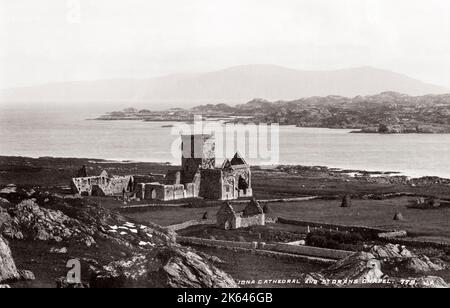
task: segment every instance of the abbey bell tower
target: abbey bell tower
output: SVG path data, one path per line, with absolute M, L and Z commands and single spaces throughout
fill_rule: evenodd
M 200 169 L 214 169 L 216 164 L 215 151 L 215 139 L 214 135 L 200 134 L 202 135 L 182 135 L 182 172 L 187 175 L 193 174 L 197 173 Z

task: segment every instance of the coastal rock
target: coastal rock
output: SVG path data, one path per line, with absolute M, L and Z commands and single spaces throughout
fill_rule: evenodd
M 0 283 L 7 281 L 16 280 L 20 278 L 20 275 L 13 260 L 12 256 L 11 251 L 8 244 L 4 238 L 0 234 Z
M 234 288 L 238 287 L 234 280 L 228 275 L 214 266 L 191 250 L 171 246 L 156 249 L 146 254 L 138 254 L 130 258 L 124 260 L 113 262 L 99 270 L 93 270 L 90 286 L 95 288 L 114 287 L 131 287 L 129 286 L 184 288 Z
M 0 284 L 0 289 L 9 289 L 12 288 L 8 285 L 4 284 Z

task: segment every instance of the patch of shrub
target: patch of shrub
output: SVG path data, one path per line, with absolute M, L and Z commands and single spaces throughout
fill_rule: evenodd
M 306 244 L 309 246 L 332 249 L 343 250 L 357 251 L 362 249 L 364 238 L 360 233 L 354 233 L 335 231 L 331 231 L 317 230 L 308 234 L 306 238 Z

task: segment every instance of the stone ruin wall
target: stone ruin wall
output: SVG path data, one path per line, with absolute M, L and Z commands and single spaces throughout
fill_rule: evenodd
M 156 183 L 150 183 L 146 184 L 144 183 L 137 186 L 136 197 L 147 200 L 170 201 L 196 197 L 196 186 L 193 182 L 185 185 L 180 184 L 172 185 L 167 185 Z
M 128 191 L 129 183 L 133 176 L 118 176 L 109 178 L 102 176 L 95 176 L 97 177 L 74 178 L 72 180 L 72 188 L 73 192 L 78 194 L 91 196 L 92 194 L 103 196 L 109 196 L 122 194 L 123 190 Z
M 199 196 L 207 199 L 222 200 L 223 198 L 223 181 L 222 177 L 223 175 L 221 170 L 213 170 L 209 169 L 207 170 L 201 170 L 201 182 L 200 187 Z
M 109 183 L 104 187 L 105 195 L 118 195 L 122 194 L 124 190 L 129 192 L 129 186 L 131 179 L 132 181 L 132 176 L 116 176 L 114 177 L 109 179 Z
M 240 226 L 237 228 L 246 228 L 252 226 L 264 226 L 265 224 L 265 214 L 257 214 L 257 215 L 246 217 L 240 217 Z

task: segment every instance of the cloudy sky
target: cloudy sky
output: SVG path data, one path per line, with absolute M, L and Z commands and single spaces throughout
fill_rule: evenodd
M 85 80 L 122 77 L 143 78 L 175 73 L 201 72 L 246 64 L 275 64 L 303 70 L 324 70 L 363 66 L 369 66 L 396 71 L 424 81 L 450 87 L 450 1 L 442 0 L 225 0 L 95 0 L 0 0 L 0 88 L 38 84 L 56 81 Z

